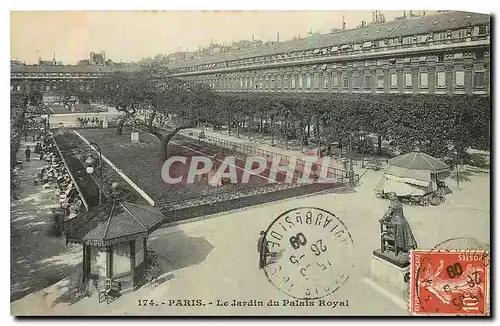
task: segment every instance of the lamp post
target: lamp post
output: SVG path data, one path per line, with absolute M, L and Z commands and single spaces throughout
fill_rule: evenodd
M 349 145 L 350 156 L 349 161 L 349 182 L 352 187 L 354 184 L 354 177 L 353 162 L 352 153 L 353 155 L 352 146 L 352 141 L 353 133 L 350 134 Z
M 102 152 L 98 144 L 91 142 L 90 145 L 93 146 L 98 149 L 99 155 L 99 205 L 103 204 L 102 203 Z M 94 167 L 95 161 L 92 155 L 93 154 L 89 154 L 85 162 L 86 167 L 86 171 L 89 175 L 90 174 L 94 173 L 95 169 Z
M 363 131 L 360 136 L 361 146 L 362 159 L 361 160 L 361 167 L 364 167 L 364 158 L 365 142 L 365 134 Z

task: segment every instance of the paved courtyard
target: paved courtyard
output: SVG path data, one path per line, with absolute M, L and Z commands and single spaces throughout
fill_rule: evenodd
M 148 246 L 158 253 L 162 270 L 159 285 L 153 288 L 145 286 L 134 292 L 127 293 L 109 305 L 99 304 L 96 296 L 75 301 L 74 290 L 76 286 L 74 273 L 56 284 L 11 303 L 12 313 L 17 315 L 34 314 L 145 314 L 149 315 L 230 314 L 271 314 L 368 315 L 407 315 L 405 302 L 395 300 L 367 282 L 366 277 L 370 274 L 371 252 L 379 247 L 379 229 L 378 220 L 385 212 L 388 202 L 376 198 L 372 190 L 380 178 L 381 172 L 367 171 L 361 177 L 361 185 L 354 190 L 313 196 L 268 204 L 215 216 L 199 221 L 159 229 L 150 236 Z M 266 228 L 282 212 L 300 206 L 318 207 L 333 213 L 341 219 L 349 231 L 354 241 L 354 268 L 350 272 L 348 281 L 336 292 L 324 300 L 337 301 L 337 307 L 217 307 L 215 302 L 236 299 L 245 300 L 254 299 L 264 301 L 290 299 L 270 284 L 263 272 L 257 268 L 256 243 L 259 231 Z M 444 241 L 453 238 L 453 246 L 465 248 L 489 243 L 490 232 L 489 191 L 490 184 L 489 174 L 475 172 L 457 190 L 455 181 L 449 180 L 448 184 L 453 192 L 445 203 L 437 207 L 405 207 L 405 212 L 420 248 L 431 248 Z M 169 300 L 203 299 L 206 306 L 169 306 Z M 153 306 L 139 306 L 139 300 L 153 300 Z

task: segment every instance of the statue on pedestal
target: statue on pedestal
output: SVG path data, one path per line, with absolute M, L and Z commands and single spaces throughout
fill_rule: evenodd
M 378 256 L 382 256 L 388 260 L 398 265 L 407 265 L 409 261 L 408 251 L 417 247 L 417 243 L 408 222 L 405 217 L 403 211 L 403 205 L 399 200 L 397 196 L 393 191 L 387 195 L 391 201 L 387 211 L 383 217 L 379 220 L 381 232 L 381 245 L 380 252 L 375 254 Z

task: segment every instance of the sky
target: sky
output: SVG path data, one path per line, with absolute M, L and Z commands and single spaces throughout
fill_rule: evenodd
M 39 57 L 46 60 L 51 60 L 55 52 L 56 60 L 68 64 L 74 64 L 79 60 L 88 58 L 90 52 L 106 52 L 106 57 L 116 62 L 121 61 L 127 62 L 139 60 L 143 58 L 180 51 L 195 51 L 201 46 L 209 45 L 210 41 L 229 44 L 239 40 L 251 40 L 253 35 L 263 41 L 276 40 L 278 32 L 281 41 L 292 39 L 295 35 L 306 36 L 309 31 L 327 33 L 331 28 L 342 28 L 342 17 L 344 15 L 347 29 L 354 28 L 364 20 L 370 23 L 372 19 L 372 11 L 187 11 L 15 11 L 11 15 L 11 59 L 22 60 L 29 64 L 36 63 Z M 388 21 L 403 15 L 403 11 L 382 11 Z

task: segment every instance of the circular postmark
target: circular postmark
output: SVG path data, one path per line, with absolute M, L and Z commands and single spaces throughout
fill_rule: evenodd
M 489 266 L 490 260 L 489 253 L 490 245 L 476 239 L 465 237 L 456 237 L 441 242 L 429 250 L 420 250 L 418 261 L 414 275 L 415 279 L 413 283 L 417 308 L 420 313 L 434 314 L 485 315 L 489 309 Z
M 300 207 L 285 212 L 280 215 L 271 223 L 266 231 L 266 238 L 271 255 L 264 267 L 264 271 L 269 281 L 280 291 L 296 299 L 318 299 L 331 294 L 340 288 L 347 280 L 354 261 L 354 245 L 351 235 L 341 220 L 332 213 L 319 208 L 309 207 Z

